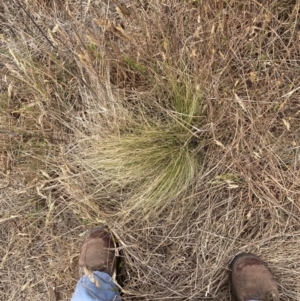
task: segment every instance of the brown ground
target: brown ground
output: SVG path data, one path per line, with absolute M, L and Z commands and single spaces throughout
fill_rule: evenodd
M 235 254 L 244 250 L 259 255 L 268 263 L 275 276 L 283 300 L 300 300 L 300 152 L 300 116 L 299 87 L 300 69 L 299 0 L 276 0 L 130 1 L 88 1 L 0 0 L 0 94 L 0 300 L 69 300 L 78 279 L 78 247 L 86 229 L 101 222 L 107 224 L 116 236 L 123 261 L 123 300 L 232 300 L 228 282 L 228 264 Z M 171 81 L 201 96 L 201 120 L 198 127 L 188 130 L 193 139 L 191 155 L 200 159 L 192 185 L 163 207 L 132 206 L 133 186 L 123 185 L 122 178 L 116 175 L 117 183 L 102 170 L 95 170 L 87 164 L 97 143 L 109 148 L 112 135 L 120 134 L 132 124 L 128 112 L 138 121 L 148 117 L 161 125 L 166 121 L 165 112 L 172 114 L 168 101 L 173 97 L 167 87 Z M 138 179 L 151 187 L 152 180 L 139 173 L 133 179 Z M 113 147 L 111 153 L 102 150 L 100 154 L 111 154 L 112 163 L 115 158 Z

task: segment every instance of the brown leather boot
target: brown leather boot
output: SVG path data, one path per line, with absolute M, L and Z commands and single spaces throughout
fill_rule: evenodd
M 95 271 L 99 271 L 107 273 L 111 276 L 115 276 L 116 266 L 116 247 L 112 237 L 103 227 L 99 226 L 94 228 L 93 228 L 86 233 L 81 249 L 79 260 L 79 266 L 81 270 Z
M 276 283 L 273 278 L 272 274 L 263 262 L 256 256 L 248 253 L 244 253 L 236 256 L 233 260 L 230 266 L 231 268 L 231 274 L 230 276 L 234 295 L 238 301 L 256 300 L 267 301 L 279 301 L 279 295 Z

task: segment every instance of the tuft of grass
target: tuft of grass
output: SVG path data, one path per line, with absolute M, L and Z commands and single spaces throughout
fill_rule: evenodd
M 201 125 L 205 120 L 201 115 L 201 94 L 188 82 L 176 82 L 170 78 L 165 85 L 157 88 L 159 92 L 157 99 L 150 105 L 141 99 L 138 112 L 127 112 L 127 121 L 122 128 L 119 124 L 115 133 L 105 136 L 100 140 L 91 141 L 88 149 L 84 148 L 85 157 L 84 161 L 88 172 L 92 172 L 98 181 L 97 190 L 113 191 L 117 189 L 130 189 L 131 195 L 126 205 L 129 211 L 134 210 L 145 210 L 151 213 L 163 208 L 170 203 L 184 198 L 193 193 L 197 177 L 201 168 L 201 158 L 198 151 L 204 143 L 198 136 Z M 103 186 L 103 182 L 111 184 Z M 145 112 L 145 106 L 149 107 Z
M 130 206 L 144 208 L 161 207 L 188 193 L 192 187 L 198 168 L 198 161 L 197 156 L 189 147 L 188 143 L 189 135 L 175 131 L 169 128 L 158 127 L 156 128 L 144 126 L 138 133 L 132 134 L 124 134 L 119 137 L 109 137 L 99 143 L 93 144 L 87 160 L 90 169 L 97 173 L 99 182 L 103 177 L 108 178 L 109 182 L 114 183 L 122 187 L 129 187 L 133 192 Z

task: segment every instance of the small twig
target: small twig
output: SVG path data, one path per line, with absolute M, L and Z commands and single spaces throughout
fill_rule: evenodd
M 0 134 L 4 134 L 9 135 L 16 136 L 19 134 L 10 131 L 4 130 L 0 130 Z
M 50 295 L 50 299 L 51 301 L 55 301 L 59 300 L 57 298 L 56 283 L 55 282 L 51 282 L 51 285 L 49 289 Z

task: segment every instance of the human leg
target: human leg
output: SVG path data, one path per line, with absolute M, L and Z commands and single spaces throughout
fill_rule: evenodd
M 114 301 L 121 300 L 119 293 L 118 287 L 114 283 L 110 275 L 106 273 L 96 271 L 89 275 L 84 275 L 78 282 L 73 295 L 71 301 L 93 301 L 97 300 L 110 301 Z

